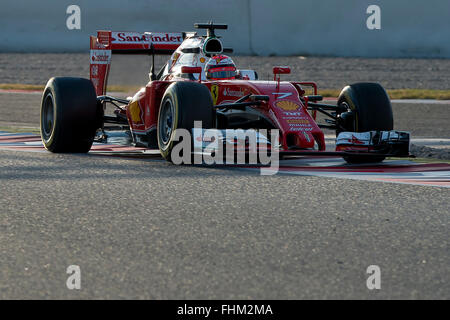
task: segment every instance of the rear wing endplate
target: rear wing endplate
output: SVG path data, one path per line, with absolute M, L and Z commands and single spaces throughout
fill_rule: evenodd
M 97 31 L 97 36 L 90 36 L 90 78 L 94 86 L 98 96 L 105 94 L 107 82 L 111 61 L 112 54 L 172 54 L 183 41 L 183 33 L 172 33 L 150 32 L 141 33 L 135 32 L 126 32 L 104 31 Z

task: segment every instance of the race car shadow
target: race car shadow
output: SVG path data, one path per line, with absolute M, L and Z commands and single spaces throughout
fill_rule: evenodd
M 192 177 L 200 175 L 204 175 L 259 174 L 266 168 L 265 174 L 282 174 L 329 177 L 414 184 L 431 186 L 450 187 L 450 163 L 419 163 L 409 160 L 388 159 L 381 163 L 367 164 L 347 164 L 341 157 L 333 157 L 301 156 L 279 161 L 278 166 L 271 163 L 264 165 L 230 163 L 207 165 L 209 164 L 174 165 L 163 159 L 158 150 L 152 150 L 130 146 L 129 141 L 125 144 L 115 144 L 95 143 L 88 154 L 52 154 L 45 150 L 39 136 L 35 134 L 0 132 L 0 150 L 21 151 L 27 151 L 26 155 L 18 157 L 5 153 L 1 153 L 0 160 L 9 164 L 3 167 L 0 179 L 51 179 L 55 171 L 63 172 L 67 177 L 91 179 L 92 175 L 91 170 L 105 170 L 109 173 L 114 173 L 114 177 L 129 177 L 150 179 L 156 176 L 175 176 Z M 128 170 L 129 166 L 116 161 L 127 160 L 134 160 L 131 166 L 132 170 Z M 27 159 L 32 160 L 31 165 Z

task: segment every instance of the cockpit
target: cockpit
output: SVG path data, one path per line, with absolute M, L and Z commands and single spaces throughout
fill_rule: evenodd
M 214 72 L 218 72 L 212 77 L 208 77 L 205 71 L 205 67 L 211 57 L 219 55 L 223 53 L 231 53 L 234 51 L 230 48 L 224 48 L 219 38 L 215 36 L 214 29 L 226 29 L 228 25 L 212 24 L 196 24 L 195 27 L 199 29 L 207 29 L 207 36 L 200 36 L 195 32 L 186 33 L 185 39 L 182 43 L 172 55 L 164 67 L 163 67 L 155 78 L 159 80 L 168 80 L 176 78 L 183 78 L 191 80 L 198 80 L 199 75 L 203 81 L 211 79 L 218 79 L 222 78 L 227 79 L 233 78 L 240 79 L 256 80 L 257 76 L 256 72 L 252 70 L 232 70 L 229 67 L 219 68 Z M 182 73 L 182 66 L 195 67 L 201 67 L 202 72 L 199 74 L 188 74 Z

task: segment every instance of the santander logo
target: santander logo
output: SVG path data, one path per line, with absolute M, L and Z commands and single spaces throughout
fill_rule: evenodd
M 110 60 L 111 56 L 111 51 L 107 50 L 91 50 L 90 53 L 91 63 L 96 64 L 108 64 Z
M 132 44 L 147 43 L 150 41 L 154 43 L 162 43 L 177 44 L 182 42 L 182 33 L 159 33 L 143 34 L 135 32 L 112 32 L 112 43 Z

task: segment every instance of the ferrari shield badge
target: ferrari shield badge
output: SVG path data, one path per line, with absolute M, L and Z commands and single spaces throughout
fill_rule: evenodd
M 216 105 L 218 98 L 219 93 L 219 89 L 217 85 L 212 85 L 211 88 L 211 97 L 212 95 L 214 105 Z

